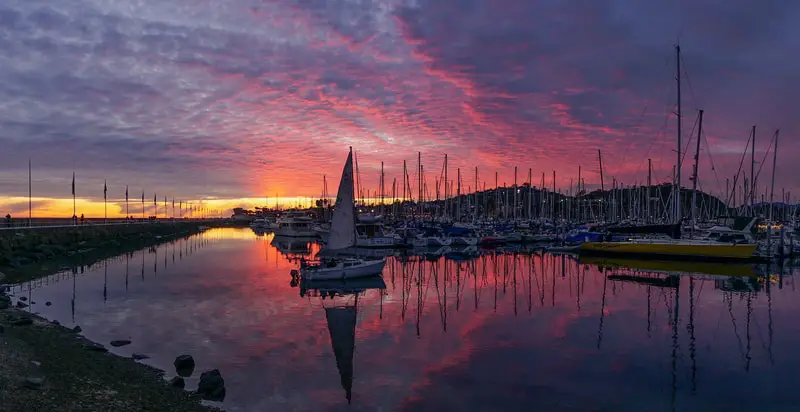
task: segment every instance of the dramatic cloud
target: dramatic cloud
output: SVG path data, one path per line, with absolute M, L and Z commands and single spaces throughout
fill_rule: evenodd
M 99 188 L 87 197 L 101 199 L 104 178 L 118 198 L 125 185 L 177 197 L 235 199 L 268 196 L 318 196 L 326 173 L 334 189 L 348 145 L 357 150 L 363 186 L 375 191 L 381 161 L 385 162 L 388 183 L 400 175 L 403 159 L 415 171 L 417 151 L 421 151 L 429 180 L 440 173 L 443 154 L 449 153 L 452 166 L 468 170 L 464 184 L 474 183 L 474 166 L 490 187 L 496 170 L 501 182 L 511 183 L 514 166 L 520 166 L 520 182 L 533 167 L 535 183 L 557 170 L 557 185 L 565 189 L 581 165 L 587 185 L 598 184 L 597 150 L 602 150 L 607 174 L 626 184 L 645 181 L 647 158 L 653 159 L 657 181 L 669 180 L 675 160 L 675 42 L 682 43 L 684 136 L 691 134 L 698 107 L 705 110 L 704 129 L 708 143 L 701 144 L 701 187 L 719 194 L 736 171 L 752 124 L 757 124 L 757 158 L 762 158 L 774 129 L 781 128 L 777 187 L 799 190 L 800 165 L 790 159 L 800 153 L 795 91 L 800 90 L 800 30 L 792 23 L 800 20 L 800 2 L 776 0 L 755 8 L 750 2 L 713 0 L 672 2 L 601 0 L 580 2 L 507 0 L 239 0 L 223 2 L 207 0 L 77 0 L 66 2 L 6 0 L 0 6 L 0 196 L 24 196 L 27 192 L 27 159 L 32 158 L 36 191 L 42 196 L 67 198 L 73 169 L 81 186 Z M 772 166 L 769 158 L 759 179 L 764 185 Z M 692 152 L 684 159 L 683 176 L 690 174 Z

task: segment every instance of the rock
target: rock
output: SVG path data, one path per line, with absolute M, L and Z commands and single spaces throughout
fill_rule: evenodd
M 23 296 L 19 297 L 19 300 L 25 302 L 23 301 L 27 301 L 27 297 Z
M 78 333 L 82 332 L 82 328 L 78 325 L 76 325 L 72 330 L 73 332 Z
M 61 325 L 59 321 L 57 320 L 53 320 L 50 322 L 54 325 Z
M 51 307 L 52 303 L 48 301 L 44 304 L 49 307 L 50 305 Z
M 18 301 L 16 305 L 19 308 L 24 308 L 28 307 L 28 305 L 21 301 Z
M 118 347 L 125 346 L 131 344 L 131 341 L 129 340 L 115 340 L 110 342 L 110 345 L 114 347 Z
M 224 381 L 218 369 L 202 372 L 198 385 L 197 393 L 201 395 L 205 400 L 218 401 L 224 401 L 226 391 Z
M 181 355 L 176 358 L 174 362 L 175 369 L 179 376 L 186 377 L 190 376 L 193 372 L 195 367 L 195 361 L 191 355 Z
M 26 326 L 31 325 L 33 324 L 33 320 L 29 318 L 22 318 L 16 320 L 12 322 L 12 325 L 17 326 Z
M 44 383 L 44 379 L 42 378 L 29 377 L 23 382 L 23 386 L 30 389 L 40 389 Z
M 131 357 L 135 360 L 141 360 L 148 359 L 149 357 L 148 355 L 133 353 Z
M 177 388 L 184 389 L 185 387 L 185 382 L 183 378 L 179 376 L 176 376 L 169 381 L 170 386 Z
M 86 347 L 85 345 L 86 350 L 94 352 L 99 352 L 103 353 L 104 352 L 108 352 L 108 349 L 102 346 L 98 345 L 87 345 Z

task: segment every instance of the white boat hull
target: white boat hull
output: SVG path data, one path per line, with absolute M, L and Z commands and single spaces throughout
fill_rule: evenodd
M 381 237 L 373 237 L 369 238 L 365 237 L 357 237 L 357 247 L 366 248 L 391 248 L 396 246 L 396 238 L 387 236 L 383 236 Z
M 316 237 L 317 233 L 311 228 L 304 229 L 292 228 L 288 228 L 284 227 L 282 228 L 278 228 L 274 230 L 275 236 L 296 237 Z
M 363 260 L 358 263 L 345 266 L 346 263 L 352 263 L 354 262 L 342 261 L 338 262 L 332 267 L 316 266 L 302 267 L 300 272 L 303 279 L 312 280 L 342 280 L 375 276 L 381 274 L 386 262 L 385 258 L 378 260 Z

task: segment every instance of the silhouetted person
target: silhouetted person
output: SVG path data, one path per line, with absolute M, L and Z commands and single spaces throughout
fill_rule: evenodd
M 82 213 L 80 217 L 80 221 L 81 225 L 84 225 L 85 221 L 84 214 Z
M 6 222 L 6 226 L 10 228 L 12 225 L 12 218 L 10 214 L 7 214 L 5 217 Z
M 77 225 L 78 223 L 78 219 L 76 215 L 73 215 L 72 219 L 73 223 L 73 225 Z

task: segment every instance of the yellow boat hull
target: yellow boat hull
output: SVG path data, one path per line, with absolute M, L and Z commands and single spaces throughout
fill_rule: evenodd
M 670 261 L 635 259 L 621 257 L 615 258 L 589 257 L 581 257 L 580 263 L 616 268 L 629 268 L 637 270 L 657 272 L 670 274 L 674 273 L 701 274 L 725 276 L 733 276 L 750 277 L 757 276 L 758 272 L 753 265 L 745 263 L 728 264 L 708 262 Z
M 645 256 L 688 259 L 735 260 L 745 260 L 752 259 L 758 245 L 752 244 L 700 243 L 664 243 L 654 242 L 650 243 L 628 242 L 586 242 L 581 245 L 579 250 L 586 253 Z

